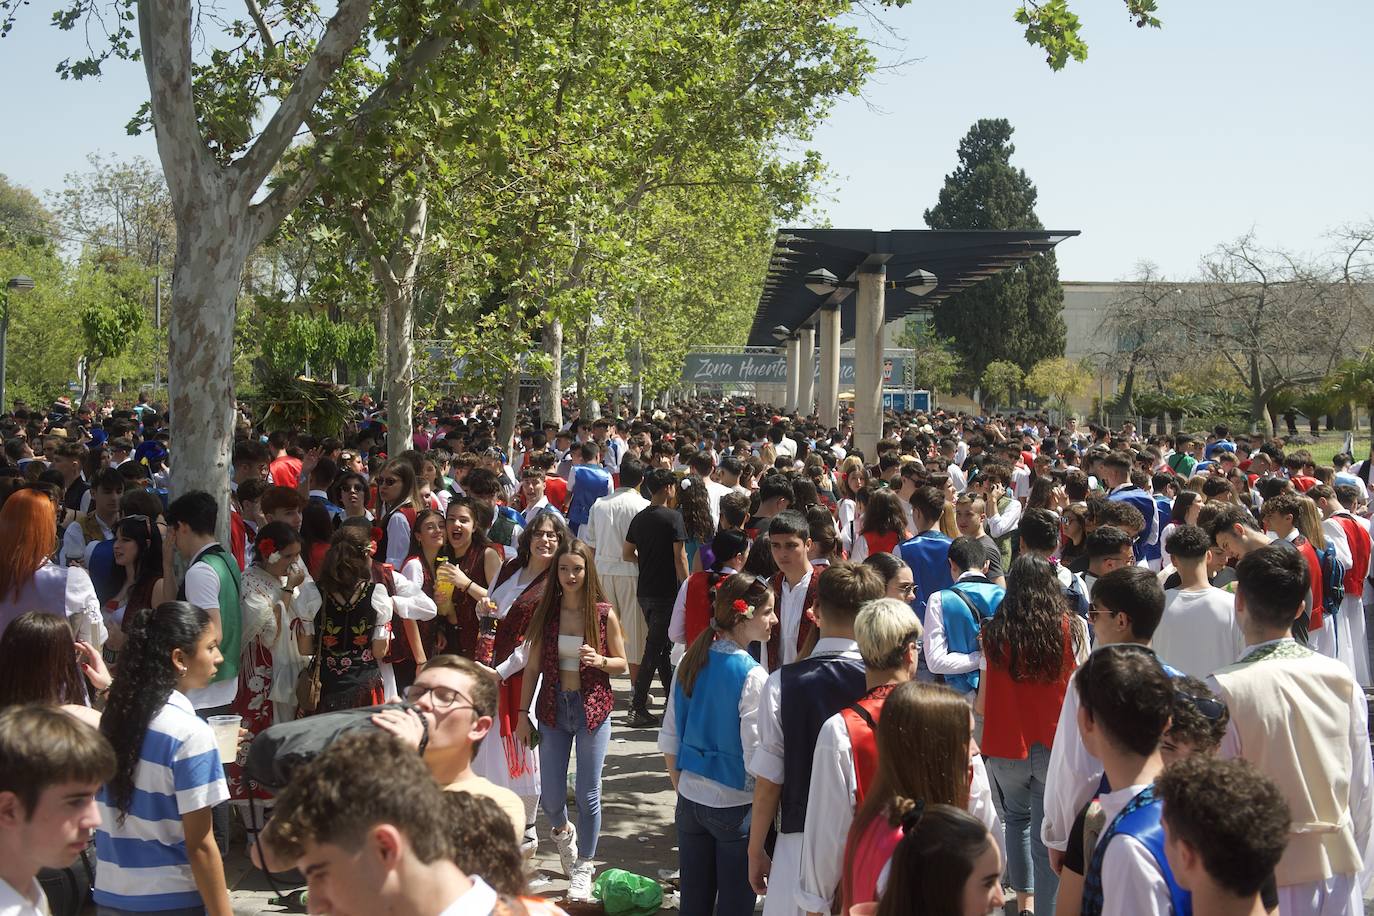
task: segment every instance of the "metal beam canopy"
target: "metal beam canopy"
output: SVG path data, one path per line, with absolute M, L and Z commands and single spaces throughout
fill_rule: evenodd
M 885 271 L 884 323 L 921 311 L 933 309 L 982 280 L 1052 250 L 1062 240 L 1079 235 L 1079 231 L 1028 230 L 998 231 L 785 229 L 778 233 L 768 275 L 748 340 L 750 346 L 775 346 L 779 325 L 793 332 L 809 323 L 822 308 L 839 307 L 842 339 L 848 341 L 855 336 L 855 292 L 860 272 Z M 809 276 L 823 269 L 836 279 L 834 291 L 818 293 L 806 285 L 816 279 Z

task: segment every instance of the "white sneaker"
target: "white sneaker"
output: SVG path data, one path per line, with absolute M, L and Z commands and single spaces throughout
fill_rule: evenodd
M 586 859 L 578 859 L 573 868 L 568 895 L 569 899 L 581 902 L 590 902 L 592 898 L 592 883 L 595 867 L 591 861 Z
M 574 875 L 574 867 L 577 860 L 577 836 L 576 829 L 572 822 L 568 820 L 566 832 L 553 832 L 552 836 L 557 849 L 564 874 L 571 880 Z

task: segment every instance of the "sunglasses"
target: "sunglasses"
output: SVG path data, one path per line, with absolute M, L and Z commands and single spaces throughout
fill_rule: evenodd
M 1224 703 L 1214 698 L 1206 697 L 1199 697 L 1179 690 L 1175 692 L 1177 698 L 1187 701 L 1193 705 L 1201 715 L 1211 721 L 1218 721 L 1227 713 L 1227 708 Z
M 367 488 L 365 486 L 358 484 L 341 486 L 340 490 L 341 492 L 352 493 L 365 493 Z
M 394 477 L 379 477 L 376 482 L 382 486 L 389 486 L 401 483 L 400 478 Z

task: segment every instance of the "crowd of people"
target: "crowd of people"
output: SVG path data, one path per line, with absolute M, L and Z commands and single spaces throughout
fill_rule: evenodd
M 682 913 L 832 914 L 971 916 L 1013 907 L 1023 914 L 1360 914 L 1374 868 L 1366 606 L 1374 602 L 1368 498 L 1374 463 L 1342 455 L 1323 467 L 1304 449 L 1218 427 L 1205 435 L 1152 435 L 1030 415 L 888 414 L 873 454 L 860 452 L 847 419 L 834 429 L 736 397 L 551 424 L 522 413 L 510 451 L 497 441 L 497 409 L 469 398 L 436 404 L 415 423 L 410 450 L 386 455 L 384 416 L 365 401 L 343 438 L 262 430 L 242 415 L 225 482 L 169 495 L 167 470 L 177 457 L 165 413 L 142 397 L 130 410 L 14 409 L 0 424 L 0 914 L 69 913 L 84 875 L 99 913 L 232 913 L 222 857 L 240 842 L 269 870 L 300 869 L 312 912 L 428 914 L 559 911 L 535 895 L 547 881 L 531 864 L 543 836 L 556 850 L 571 902 L 592 900 L 598 865 L 600 859 L 602 777 L 614 727 L 654 731 L 673 791 Z M 245 771 L 248 748 L 265 729 L 325 713 L 381 707 L 367 729 L 335 741 L 274 798 Z

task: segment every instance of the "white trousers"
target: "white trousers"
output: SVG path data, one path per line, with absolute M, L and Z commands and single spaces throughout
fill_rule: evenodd
M 1363 916 L 1364 909 L 1357 878 L 1350 875 L 1337 875 L 1327 880 L 1279 887 L 1278 892 L 1280 916 Z

